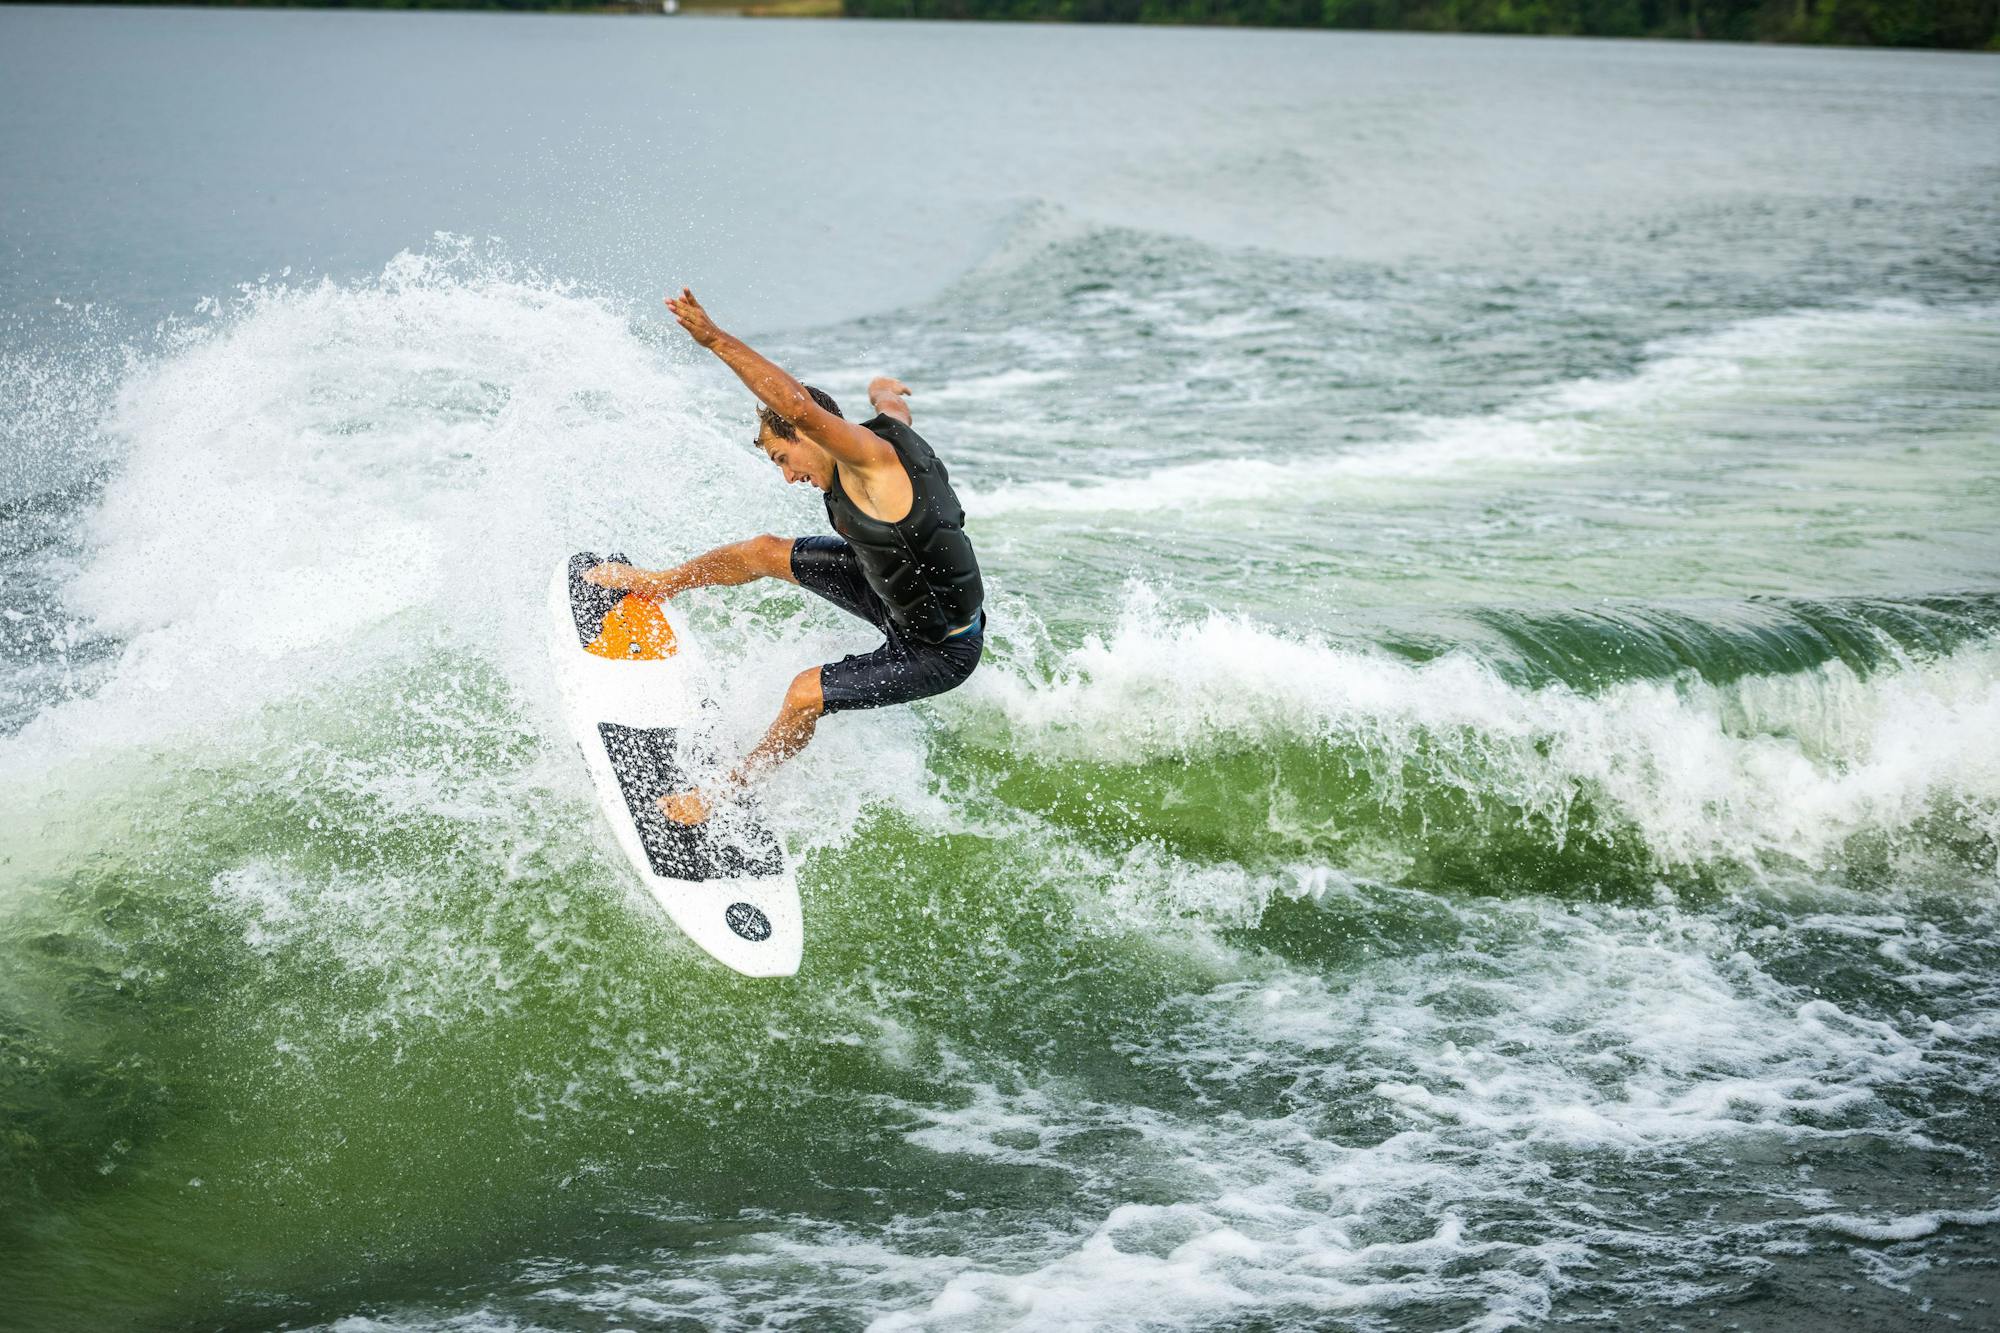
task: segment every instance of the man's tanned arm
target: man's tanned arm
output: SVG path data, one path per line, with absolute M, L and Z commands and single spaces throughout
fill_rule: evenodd
M 894 450 L 871 432 L 826 410 L 813 400 L 798 380 L 733 336 L 721 330 L 686 287 L 679 297 L 667 297 L 665 303 L 683 328 L 700 344 L 721 359 L 762 403 L 834 457 L 837 462 L 866 474 L 895 461 Z
M 768 577 L 796 582 L 790 566 L 791 542 L 783 538 L 765 535 L 718 547 L 665 571 L 651 571 L 620 563 L 602 563 L 584 573 L 585 580 L 599 586 L 626 591 L 655 600 L 663 600 L 692 589 L 739 585 Z

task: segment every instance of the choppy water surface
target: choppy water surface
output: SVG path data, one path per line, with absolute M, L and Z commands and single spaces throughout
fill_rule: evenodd
M 27 1329 L 1351 1329 L 1992 1327 L 2000 1271 L 2000 81 L 1980 58 L 1419 37 L 4 10 L 6 155 L 28 181 L 6 219 L 0 611 L 0 1326 Z M 815 506 L 750 451 L 744 398 L 660 321 L 652 288 L 685 279 L 843 399 L 892 369 L 966 491 L 995 599 L 990 658 L 964 691 L 910 711 L 834 719 L 770 794 L 801 867 L 810 938 L 796 981 L 752 983 L 707 964 L 636 896 L 550 713 L 537 594 L 557 554 L 613 544 L 658 561 L 753 531 L 815 531 Z M 721 702 L 746 743 L 799 667 L 866 645 L 836 613 L 778 587 L 690 597 L 687 611 L 739 667 Z

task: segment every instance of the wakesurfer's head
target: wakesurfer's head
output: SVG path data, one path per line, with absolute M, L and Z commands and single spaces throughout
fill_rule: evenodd
M 759 407 L 759 424 L 756 442 L 782 471 L 788 484 L 804 480 L 825 492 L 831 488 L 834 472 L 834 460 L 825 450 L 800 434 L 794 426 L 767 407 Z M 836 416 L 842 416 L 837 403 L 829 394 L 808 384 L 805 390 L 819 406 Z

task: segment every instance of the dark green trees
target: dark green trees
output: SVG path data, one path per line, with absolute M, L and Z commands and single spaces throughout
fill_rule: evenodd
M 2000 49 L 2000 0 L 844 0 L 845 12 L 854 16 L 1135 22 L 1710 39 Z

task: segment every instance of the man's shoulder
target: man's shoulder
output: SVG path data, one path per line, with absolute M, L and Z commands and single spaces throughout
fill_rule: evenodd
M 927 470 L 936 459 L 935 452 L 924 438 L 912 426 L 886 414 L 879 414 L 873 418 L 860 424 L 892 447 L 907 469 L 917 471 Z
M 916 440 L 921 442 L 922 438 L 911 425 L 885 413 L 879 413 L 872 418 L 860 423 L 864 428 L 893 443 L 902 440 Z

